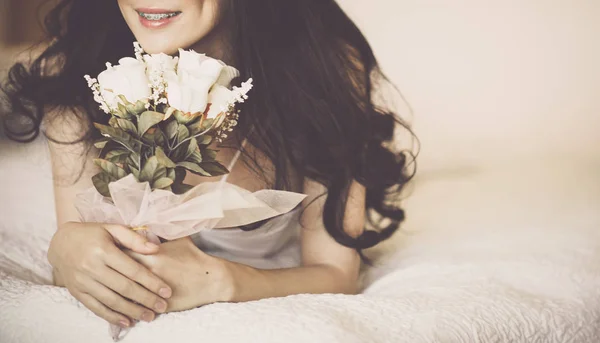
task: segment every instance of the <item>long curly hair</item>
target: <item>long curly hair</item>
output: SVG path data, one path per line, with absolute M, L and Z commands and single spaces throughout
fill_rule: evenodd
M 228 0 L 226 22 L 231 25 L 231 60 L 240 71 L 242 79 L 253 77 L 255 86 L 251 98 L 244 106 L 237 131 L 270 160 L 275 168 L 274 189 L 291 189 L 291 172 L 318 182 L 328 188 L 323 217 L 326 229 L 337 242 L 360 251 L 372 247 L 391 236 L 404 220 L 404 212 L 399 206 L 400 193 L 413 174 L 408 168 L 415 158 L 411 152 L 393 150 L 387 147 L 393 140 L 397 129 L 411 130 L 396 114 L 375 105 L 374 94 L 378 85 L 386 80 L 379 67 L 371 47 L 359 29 L 334 0 Z M 40 134 L 42 121 L 52 107 L 77 108 L 86 115 L 85 120 L 101 122 L 106 120 L 93 100 L 82 75 L 98 75 L 105 67 L 106 62 L 116 63 L 120 57 L 131 55 L 134 38 L 121 15 L 116 1 L 63 0 L 45 17 L 45 27 L 48 34 L 47 48 L 29 64 L 18 63 L 11 68 L 3 89 L 9 101 L 9 114 L 2 118 L 5 134 L 15 141 L 30 142 Z M 360 237 L 353 237 L 344 230 L 343 223 L 349 190 L 354 179 L 366 188 L 367 228 Z M 91 141 L 98 133 L 91 130 L 82 133 L 80 141 Z

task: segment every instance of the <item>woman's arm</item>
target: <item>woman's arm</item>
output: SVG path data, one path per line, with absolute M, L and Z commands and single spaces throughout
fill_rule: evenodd
M 89 129 L 87 118 L 72 111 L 51 111 L 44 120 L 45 132 L 49 138 L 49 145 L 54 183 L 54 193 L 58 228 L 67 222 L 78 221 L 79 216 L 74 205 L 77 194 L 93 186 L 92 177 L 100 170 L 92 163 L 92 158 L 98 154 L 95 148 L 83 142 L 78 142 Z
M 304 203 L 305 210 L 301 219 L 302 223 L 302 249 L 303 263 L 301 267 L 281 270 L 261 270 L 238 264 L 227 263 L 232 283 L 230 300 L 234 302 L 255 300 L 264 298 L 284 296 L 303 293 L 338 293 L 353 294 L 357 292 L 360 263 L 359 255 L 355 250 L 342 246 L 333 239 L 325 229 L 322 218 L 322 212 L 326 197 L 321 195 L 327 190 L 317 182 L 307 181 L 304 187 L 304 191 L 308 196 Z M 355 182 L 351 188 L 345 214 L 344 224 L 346 232 L 355 237 L 359 236 L 364 228 L 365 198 L 365 191 L 363 186 Z
M 316 183 L 306 182 L 304 191 L 308 196 L 305 202 L 305 208 L 302 218 L 302 247 L 303 263 L 301 267 L 276 270 L 262 270 L 231 262 L 208 255 L 197 248 L 189 237 L 162 244 L 158 253 L 152 256 L 144 255 L 128 251 L 129 255 L 168 283 L 173 288 L 173 294 L 169 301 L 168 311 L 181 311 L 216 302 L 240 302 L 299 294 L 343 293 L 350 294 L 357 292 L 360 260 L 357 252 L 339 244 L 327 233 L 322 220 L 322 214 L 325 197 L 321 197 L 325 189 Z M 360 185 L 354 182 L 349 195 L 344 222 L 346 231 L 352 236 L 359 236 L 364 227 L 365 199 L 365 189 Z
M 53 268 L 54 285 L 66 287 L 74 297 L 99 316 L 114 324 L 126 326 L 131 324 L 130 318 L 151 321 L 154 317 L 154 311 L 162 313 L 168 304 L 160 297 L 169 298 L 171 291 L 168 285 L 123 253 L 117 244 L 142 253 L 152 254 L 158 251 L 158 246 L 153 245 L 147 246 L 145 239 L 131 230 L 122 226 L 88 223 L 78 223 L 78 214 L 75 207 L 76 195 L 92 186 L 91 178 L 97 171 L 91 160 L 97 152 L 89 150 L 89 145 L 85 143 L 76 143 L 88 129 L 87 118 L 72 112 L 55 112 L 49 114 L 45 122 L 46 132 L 50 139 L 49 146 L 51 156 L 58 226 L 48 250 L 48 259 Z M 135 300 L 137 304 L 125 299 Z

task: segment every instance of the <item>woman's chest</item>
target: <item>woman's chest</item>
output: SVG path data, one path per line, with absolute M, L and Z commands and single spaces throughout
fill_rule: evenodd
M 227 182 L 249 191 L 253 192 L 263 189 L 272 188 L 275 178 L 275 171 L 272 163 L 265 157 L 250 150 L 240 153 L 240 150 L 229 148 L 217 148 L 219 151 L 216 159 L 227 168 L 231 173 L 216 177 L 205 177 L 188 172 L 185 179 L 184 183 L 194 186 L 206 182 L 213 182 L 221 180 L 225 177 Z
M 220 163 L 227 167 L 230 173 L 219 177 L 205 177 L 188 172 L 185 179 L 184 183 L 194 186 L 204 182 L 213 182 L 221 180 L 225 177 L 227 182 L 249 191 L 254 192 L 265 189 L 273 189 L 279 178 L 281 182 L 285 178 L 285 183 L 290 185 L 291 189 L 286 190 L 298 192 L 302 192 L 302 182 L 293 168 L 289 166 L 284 170 L 277 170 L 272 161 L 261 152 L 247 144 L 242 151 L 234 148 L 225 148 L 221 147 L 215 148 L 218 152 L 217 159 Z

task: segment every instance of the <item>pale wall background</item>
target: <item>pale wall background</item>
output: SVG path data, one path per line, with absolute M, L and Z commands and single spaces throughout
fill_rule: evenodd
M 366 2 L 362 0 L 340 0 L 369 37 L 384 69 L 404 94 L 414 110 L 414 127 L 422 142 L 421 170 L 440 168 L 449 165 L 477 165 L 483 163 L 510 163 L 517 158 L 571 158 L 576 156 L 600 158 L 600 0 L 383 0 Z

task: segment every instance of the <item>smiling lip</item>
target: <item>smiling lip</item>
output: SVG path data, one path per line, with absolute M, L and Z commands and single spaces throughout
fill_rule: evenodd
M 145 27 L 154 29 L 155 28 L 161 28 L 166 26 L 176 20 L 180 16 L 181 12 L 164 9 L 146 8 L 140 8 L 135 10 L 138 14 L 140 19 L 140 23 Z

